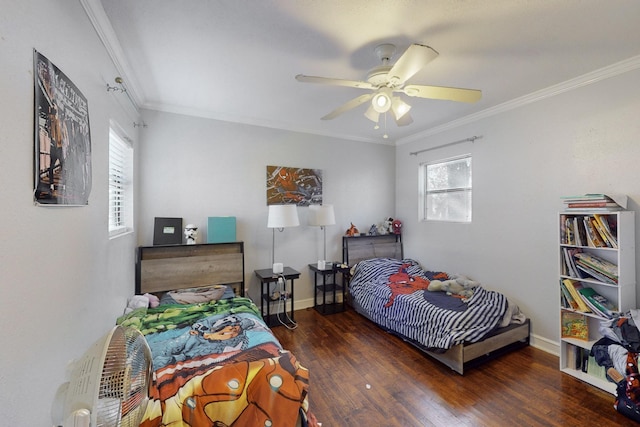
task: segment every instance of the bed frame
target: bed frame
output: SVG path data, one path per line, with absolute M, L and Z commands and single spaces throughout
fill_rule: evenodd
M 138 247 L 136 259 L 136 275 L 135 290 L 136 294 L 151 293 L 158 295 L 172 290 L 217 285 L 225 285 L 233 287 L 236 295 L 245 296 L 244 255 L 244 242 L 232 242 L 230 243 L 219 243 L 188 245 L 162 245 Z M 302 427 L 302 417 L 299 415 L 296 421 L 296 427 Z
M 435 352 L 425 348 L 418 343 L 394 331 L 386 330 L 420 349 L 431 357 L 441 362 L 459 374 L 463 376 L 465 367 L 471 367 L 517 348 L 528 346 L 530 337 L 530 322 L 528 318 L 523 324 L 512 324 L 506 327 L 497 329 L 479 342 L 458 344 L 443 352 Z M 401 237 L 394 235 L 384 235 L 380 236 L 343 237 L 343 261 L 351 266 L 362 260 L 380 257 L 403 259 L 403 253 Z M 368 318 L 356 304 L 353 309 Z
M 214 285 L 228 285 L 234 288 L 236 295 L 245 296 L 244 265 L 244 242 L 233 242 L 231 243 L 221 243 L 186 245 L 163 245 L 139 247 L 137 252 L 136 267 L 136 279 L 135 290 L 136 294 L 152 293 L 156 294 L 172 290 Z

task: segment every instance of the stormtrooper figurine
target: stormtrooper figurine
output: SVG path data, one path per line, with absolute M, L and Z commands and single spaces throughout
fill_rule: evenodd
M 184 234 L 185 234 L 186 239 L 186 243 L 187 245 L 191 245 L 196 244 L 198 229 L 194 224 L 188 224 L 185 228 Z

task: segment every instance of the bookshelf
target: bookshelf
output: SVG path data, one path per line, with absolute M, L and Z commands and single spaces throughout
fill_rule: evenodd
M 592 345 L 601 338 L 599 327 L 602 321 L 607 321 L 607 312 L 598 313 L 596 309 L 589 308 L 588 312 L 583 312 L 585 306 L 580 307 L 572 304 L 566 295 L 571 283 L 579 291 L 580 287 L 593 289 L 596 293 L 604 297 L 618 311 L 623 312 L 636 307 L 635 234 L 634 211 L 585 211 L 567 211 L 558 213 L 559 245 L 559 287 L 561 335 L 560 350 L 560 367 L 561 371 L 615 395 L 615 384 L 606 380 L 603 372 L 591 358 L 591 363 L 585 362 Z M 570 317 L 575 317 L 576 312 L 583 317 L 588 329 L 588 336 L 586 340 L 567 336 L 566 320 Z M 590 231 L 600 232 L 597 228 L 604 229 L 608 227 L 609 231 L 603 230 L 604 236 L 589 236 Z

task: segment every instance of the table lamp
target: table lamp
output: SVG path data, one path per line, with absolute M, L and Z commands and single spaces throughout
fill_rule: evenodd
M 299 225 L 299 220 L 297 210 L 297 206 L 292 204 L 286 205 L 269 205 L 268 218 L 267 227 L 272 229 L 272 261 L 274 274 L 282 273 L 283 267 L 281 263 L 275 264 L 275 229 L 282 231 L 287 227 L 294 227 Z
M 323 269 L 325 268 L 321 265 L 326 262 L 326 226 L 335 224 L 335 217 L 333 205 L 328 204 L 324 205 L 309 205 L 309 225 L 316 226 L 320 226 L 323 231 L 324 250 L 323 255 L 324 257 L 318 268 Z

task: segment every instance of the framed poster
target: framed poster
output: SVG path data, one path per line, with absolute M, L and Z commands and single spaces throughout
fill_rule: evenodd
M 34 119 L 35 127 L 34 197 L 37 204 L 56 205 L 87 205 L 92 183 L 91 162 L 91 146 L 88 107 L 87 100 L 71 80 L 42 54 L 34 50 L 35 115 Z
M 311 204 L 322 204 L 322 170 L 318 169 L 310 169 L 280 166 L 267 166 L 266 186 L 267 188 L 267 205 L 280 204 L 295 204 L 299 206 L 307 206 Z

